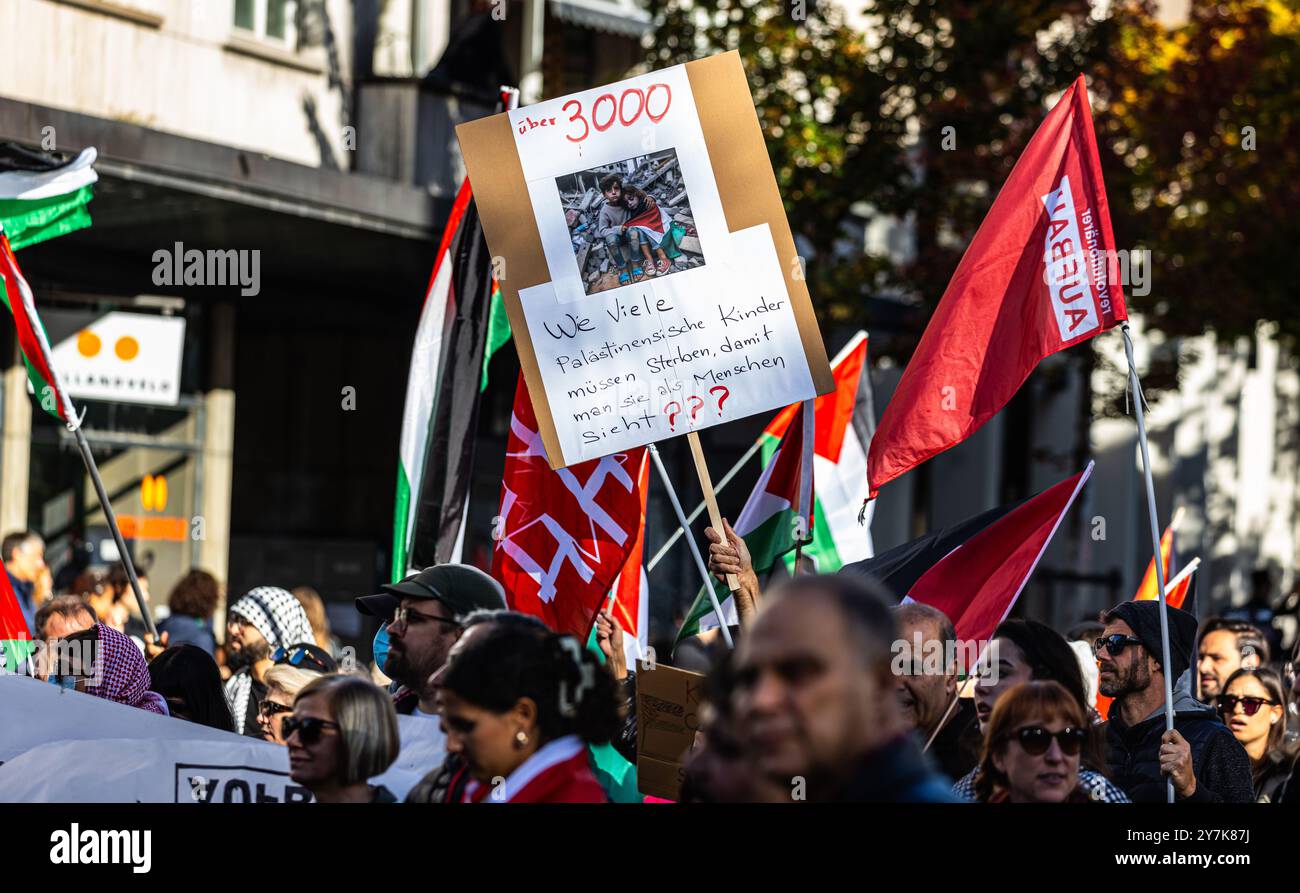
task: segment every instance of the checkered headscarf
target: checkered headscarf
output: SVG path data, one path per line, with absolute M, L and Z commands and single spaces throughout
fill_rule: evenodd
M 252 589 L 237 601 L 229 610 L 229 615 L 237 615 L 252 625 L 266 640 L 272 649 L 304 643 L 314 643 L 314 633 L 302 605 L 292 593 L 280 587 L 265 586 Z M 233 713 L 237 732 L 243 734 L 251 690 L 252 679 L 248 671 L 241 671 L 227 681 L 225 691 Z
M 92 672 L 92 684 L 87 684 L 86 693 L 108 700 L 166 715 L 162 697 L 148 688 L 151 682 L 146 662 L 138 647 L 124 634 L 99 622 L 97 626 L 98 647 Z

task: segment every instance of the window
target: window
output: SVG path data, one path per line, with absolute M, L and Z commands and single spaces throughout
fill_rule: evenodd
M 296 0 L 235 0 L 234 9 L 234 27 L 260 38 L 273 42 L 293 46 L 296 41 L 296 31 L 294 25 L 296 6 Z

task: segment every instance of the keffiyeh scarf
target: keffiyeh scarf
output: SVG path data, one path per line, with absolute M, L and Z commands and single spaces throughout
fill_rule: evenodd
M 124 634 L 99 622 L 97 626 L 98 644 L 92 679 L 99 683 L 86 685 L 86 693 L 111 701 L 168 716 L 163 697 L 149 689 L 150 678 L 146 661 L 137 646 Z
M 266 640 L 272 650 L 279 647 L 314 642 L 314 634 L 304 609 L 295 596 L 284 588 L 267 586 L 254 588 L 238 600 L 229 610 L 229 614 L 239 616 L 253 626 Z M 225 692 L 233 713 L 237 733 L 243 734 L 252 684 L 251 669 L 246 669 L 230 677 L 226 684 Z

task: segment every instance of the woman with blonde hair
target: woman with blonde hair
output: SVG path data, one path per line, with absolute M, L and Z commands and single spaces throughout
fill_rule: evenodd
M 282 731 L 289 749 L 291 779 L 312 791 L 316 802 L 396 802 L 394 795 L 383 786 L 370 784 L 368 780 L 385 772 L 398 756 L 400 745 L 397 717 L 391 701 L 383 691 L 369 682 L 350 675 L 333 675 L 316 679 L 304 687 L 295 697 L 293 714 L 282 721 Z
M 282 729 L 283 719 L 293 711 L 294 700 L 301 690 L 317 679 L 336 672 L 337 666 L 331 657 L 322 649 L 307 642 L 291 647 L 278 649 L 271 657 L 276 663 L 263 674 L 266 691 L 258 705 L 257 721 L 266 739 L 280 745 L 287 744 Z

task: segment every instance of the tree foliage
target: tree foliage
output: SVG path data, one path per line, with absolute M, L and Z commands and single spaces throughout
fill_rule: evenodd
M 1168 334 L 1251 332 L 1258 319 L 1276 320 L 1287 335 L 1300 330 L 1294 262 L 1300 186 L 1296 174 L 1300 15 L 1280 0 L 1193 4 L 1190 21 L 1171 29 L 1158 22 L 1151 2 L 956 2 L 952 0 L 870 0 L 850 25 L 837 5 L 775 0 L 650 0 L 656 26 L 647 59 L 656 68 L 735 48 L 743 59 L 793 231 L 807 260 L 809 285 L 822 320 L 870 326 L 874 350 L 905 358 L 1004 180 L 1052 102 L 1081 72 L 1088 76 L 1117 238 L 1121 247 L 1150 248 L 1153 260 L 1152 291 L 1129 302 Z M 884 215 L 906 221 L 911 250 L 867 256 L 855 220 L 866 224 Z M 1256 150 L 1242 146 L 1245 135 L 1254 134 Z

